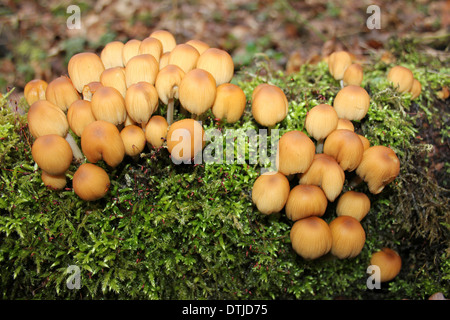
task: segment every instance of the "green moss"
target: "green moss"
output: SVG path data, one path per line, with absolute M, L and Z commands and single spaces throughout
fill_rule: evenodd
M 366 118 L 355 124 L 356 130 L 368 137 L 373 145 L 380 144 L 391 146 L 398 154 L 402 164 L 400 176 L 379 195 L 370 195 L 373 207 L 362 223 L 368 237 L 361 255 L 353 259 L 339 260 L 329 255 L 314 261 L 305 261 L 292 251 L 289 236 L 291 223 L 282 212 L 268 216 L 260 214 L 251 203 L 251 186 L 259 174 L 260 164 L 229 164 L 173 165 L 166 149 L 149 149 L 137 160 L 127 159 L 114 170 L 106 167 L 112 182 L 111 189 L 105 198 L 94 202 L 84 202 L 75 195 L 69 180 L 77 168 L 73 165 L 67 174 L 69 182 L 65 190 L 57 192 L 45 188 L 30 154 L 31 138 L 26 128 L 26 117 L 12 114 L 3 98 L 0 119 L 0 238 L 1 298 L 18 299 L 44 299 L 48 298 L 75 299 L 332 299 L 340 297 L 355 299 L 424 299 L 438 290 L 448 294 L 448 198 L 445 191 L 429 176 L 424 162 L 429 150 L 415 138 L 420 130 L 415 124 L 416 113 L 412 109 L 424 109 L 435 115 L 433 88 L 445 82 L 448 68 L 428 76 L 429 83 L 419 101 L 411 101 L 408 96 L 395 93 L 384 78 L 388 65 L 374 64 L 365 70 L 365 86 L 372 98 L 370 110 Z M 249 101 L 246 111 L 240 122 L 232 125 L 215 121 L 211 111 L 203 119 L 204 128 L 232 128 L 259 129 L 251 117 L 250 100 L 252 91 L 259 83 L 270 82 L 283 88 L 289 100 L 290 108 L 287 118 L 276 126 L 282 133 L 288 130 L 302 130 L 307 111 L 319 103 L 331 103 L 340 86 L 328 73 L 326 64 L 304 65 L 298 73 L 289 75 L 270 69 L 270 61 L 262 59 L 241 71 L 233 81 L 242 87 Z M 398 250 L 403 260 L 403 267 L 399 276 L 379 290 L 370 290 L 366 288 L 367 272 L 371 253 L 384 246 Z M 81 271 L 81 289 L 69 289 L 66 284 L 69 265 L 77 265 Z M 335 204 L 331 202 L 323 218 L 329 222 L 335 217 Z M 426 77 L 425 67 L 414 67 L 415 76 Z M 364 183 L 357 189 L 369 193 Z

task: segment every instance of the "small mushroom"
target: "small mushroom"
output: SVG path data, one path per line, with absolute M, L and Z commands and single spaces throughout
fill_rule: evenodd
M 421 93 L 422 89 L 421 83 L 416 79 L 414 79 L 413 84 L 409 92 L 411 93 L 411 100 L 413 100 L 417 98 Z
M 169 125 L 165 118 L 159 115 L 156 115 L 151 117 L 145 127 L 145 134 L 146 140 L 152 147 L 157 148 L 161 147 L 164 143 L 166 139 Z
M 145 147 L 146 143 L 145 133 L 141 127 L 134 125 L 128 125 L 123 128 L 120 132 L 121 137 L 125 148 L 125 154 L 131 157 L 135 157 L 141 153 Z
M 138 55 L 139 55 L 139 49 L 141 42 L 141 40 L 135 39 L 129 39 L 124 45 L 122 49 L 122 59 L 124 68 L 128 64 L 129 60 Z
M 313 260 L 325 255 L 332 249 L 332 236 L 330 228 L 326 222 L 320 218 L 315 216 L 311 216 L 303 219 L 297 220 L 293 225 L 290 232 L 290 238 L 292 245 L 292 247 L 296 253 L 305 259 L 309 260 Z
M 322 217 L 326 210 L 328 204 L 328 200 L 322 189 L 320 187 L 313 185 L 297 185 L 290 191 L 287 202 L 285 206 L 285 211 L 288 218 L 293 221 L 296 221 L 307 217 L 314 216 Z
M 73 55 L 70 59 L 68 65 L 68 70 L 69 76 L 76 90 L 81 93 L 83 89 L 83 87 L 89 83 L 96 81 L 100 81 L 100 76 L 105 68 L 102 61 L 99 56 L 94 53 L 88 52 L 84 52 Z
M 127 88 L 125 72 L 125 69 L 122 67 L 114 67 L 106 69 L 102 73 L 100 77 L 100 81 L 102 85 L 102 86 L 115 88 L 122 96 L 123 97 L 125 97 L 126 92 Z
M 405 67 L 401 66 L 393 66 L 389 71 L 387 77 L 388 81 L 392 84 L 397 91 L 401 93 L 409 91 L 413 85 L 414 80 L 414 76 L 411 70 Z
M 84 100 L 91 101 L 92 97 L 92 96 L 95 92 L 97 90 L 102 87 L 103 87 L 103 85 L 100 81 L 97 81 L 89 83 L 83 87 L 82 94 Z
M 150 37 L 158 39 L 161 43 L 163 47 L 163 53 L 172 51 L 175 47 L 177 45 L 176 40 L 174 36 L 170 31 L 161 29 L 160 30 L 156 30 L 151 33 Z
M 344 171 L 337 161 L 331 156 L 324 154 L 315 154 L 314 158 L 309 168 L 306 172 L 299 175 L 299 183 L 306 185 L 315 185 L 321 187 L 329 201 L 332 202 L 338 197 L 342 190 L 345 180 L 345 175 Z
M 192 39 L 188 41 L 185 43 L 192 46 L 195 48 L 196 48 L 200 55 L 208 49 L 211 47 L 208 44 L 201 40 L 197 39 Z
M 161 56 L 163 53 L 163 46 L 160 40 L 157 39 L 153 37 L 148 37 L 143 40 L 142 40 L 140 45 L 139 48 L 139 54 L 149 54 L 153 56 L 156 60 L 159 63 Z
M 350 120 L 360 120 L 364 118 L 368 111 L 370 104 L 370 97 L 366 90 L 359 86 L 352 85 L 348 85 L 340 90 L 337 94 L 333 102 L 333 106 L 337 113 L 339 118 Z
M 316 148 L 316 153 L 321 153 L 323 150 L 323 143 L 325 138 L 333 131 L 337 128 L 339 118 L 336 112 L 333 107 L 327 104 L 320 104 L 313 107 L 307 114 L 305 121 L 305 128 L 310 136 L 311 136 L 317 141 Z
M 67 184 L 67 179 L 65 174 L 64 173 L 59 175 L 52 175 L 42 170 L 41 174 L 41 178 L 45 186 L 53 190 L 62 190 Z
M 345 71 L 343 77 L 343 82 L 344 86 L 350 85 L 361 86 L 363 79 L 363 69 L 361 65 L 356 63 L 354 63 L 349 66 Z
M 264 83 L 257 86 L 252 93 L 252 104 L 251 109 L 253 117 L 258 124 L 270 128 L 274 127 L 278 123 L 285 119 L 287 115 L 289 107 L 288 101 L 283 91 L 278 87 L 274 85 Z
M 145 126 L 145 125 L 156 110 L 158 106 L 158 94 L 156 89 L 153 85 L 149 83 L 144 81 L 140 81 L 128 87 L 125 97 L 125 103 L 126 111 L 128 115 L 134 122 Z
M 278 150 L 279 154 L 277 158 L 277 170 L 287 176 L 300 173 L 306 172 L 309 168 L 313 160 L 315 153 L 315 146 L 311 139 L 304 133 L 298 130 L 294 130 L 286 132 L 282 135 L 278 142 Z
M 217 119 L 225 119 L 229 123 L 234 123 L 238 121 L 242 116 L 244 112 L 246 104 L 246 97 L 244 91 L 238 86 L 234 84 L 230 83 L 225 83 L 217 86 L 216 95 L 212 109 L 211 107 L 212 112 Z
M 384 188 L 388 184 L 394 180 L 399 175 L 400 169 L 400 162 L 396 154 L 391 148 L 384 146 L 373 146 L 364 151 L 362 159 L 356 171 L 357 175 L 367 183 L 369 188 L 369 191 L 374 194 L 379 194 Z
M 48 84 L 46 81 L 39 79 L 35 79 L 30 81 L 25 85 L 24 90 L 24 96 L 27 102 L 30 106 L 35 102 L 39 100 L 45 100 L 46 98 L 46 91 Z
M 67 114 L 67 118 L 69 125 L 70 129 L 80 138 L 85 127 L 96 120 L 93 113 L 92 114 L 91 102 L 87 100 L 77 100 L 71 104 L 68 110 Z
M 169 64 L 160 70 L 157 76 L 155 83 L 155 87 L 159 98 L 163 103 L 167 105 L 167 114 L 166 114 L 168 125 L 172 124 L 173 120 L 174 107 L 175 99 L 179 99 L 179 88 L 182 80 L 186 73 L 178 66 Z
M 351 216 L 359 221 L 360 221 L 367 215 L 370 210 L 371 205 L 369 197 L 365 193 L 361 192 L 351 191 L 351 190 L 344 193 L 339 197 L 336 208 L 336 212 L 338 216 Z
M 364 229 L 358 220 L 349 216 L 340 216 L 333 219 L 329 224 L 332 236 L 332 242 L 331 253 L 340 259 L 353 258 L 360 254 L 365 244 L 366 236 Z
M 109 122 L 117 126 L 124 123 L 126 119 L 127 113 L 124 99 L 122 95 L 119 91 L 112 87 L 107 87 L 105 86 L 98 89 L 93 95 L 91 101 L 91 109 L 94 116 L 97 120 L 101 120 Z
M 114 41 L 107 43 L 100 53 L 100 57 L 102 61 L 105 68 L 105 69 L 117 67 L 123 67 L 124 65 L 122 55 L 122 53 L 124 45 L 125 44 L 120 41 Z
M 202 53 L 199 57 L 197 63 L 197 68 L 203 69 L 207 71 L 215 78 L 217 86 L 226 83 L 230 82 L 234 74 L 234 65 L 233 60 L 229 53 L 224 50 L 216 48 L 209 48 Z
M 126 82 L 127 88 L 136 83 L 141 82 L 147 82 L 153 85 L 155 84 L 156 78 L 159 71 L 159 64 L 153 56 L 149 54 L 141 54 L 133 57 L 128 61 L 125 68 L 125 72 Z
M 179 44 L 170 52 L 168 64 L 176 65 L 180 68 L 186 73 L 196 68 L 198 59 L 200 55 L 198 51 L 193 46 L 183 43 L 185 44 Z
M 108 175 L 104 169 L 98 166 L 91 163 L 83 163 L 76 171 L 73 177 L 72 183 L 74 192 L 82 199 L 86 201 L 93 201 L 98 200 L 102 198 L 106 195 L 109 190 L 110 186 L 110 180 Z
M 342 118 L 338 119 L 338 124 L 336 128 L 337 129 L 348 129 L 346 130 L 354 131 L 354 126 L 352 122 L 352 121 L 345 119 L 340 119 Z
M 380 270 L 380 282 L 386 282 L 390 281 L 396 277 L 400 272 L 402 264 L 402 260 L 397 252 L 389 248 L 385 247 L 378 251 L 372 253 L 370 260 L 370 264 L 378 266 Z
M 66 112 L 70 105 L 75 101 L 80 99 L 80 95 L 74 87 L 71 80 L 65 76 L 60 76 L 50 82 L 47 87 L 45 95 L 47 100 L 60 108 L 64 112 Z
M 344 171 L 352 172 L 357 168 L 361 161 L 363 156 L 364 151 L 364 147 L 362 141 L 355 132 L 349 130 L 343 129 L 338 129 L 329 134 L 326 139 L 324 143 L 324 148 L 323 152 L 328 155 L 333 157 L 340 165 Z
M 259 176 L 255 181 L 252 188 L 252 201 L 253 201 L 260 213 L 267 215 L 279 212 L 283 209 L 289 196 L 290 188 L 289 181 L 284 174 L 277 172 L 268 172 Z
M 335 80 L 342 80 L 344 76 L 344 74 L 347 68 L 352 64 L 352 60 L 351 56 L 348 52 L 344 51 L 336 51 L 332 53 L 331 53 L 329 57 L 328 58 L 328 65 L 330 74 L 332 75 Z
M 109 122 L 101 120 L 93 122 L 86 126 L 81 136 L 81 148 L 88 161 L 92 163 L 96 163 L 101 160 L 103 160 L 112 168 L 117 167 L 122 161 L 125 155 L 125 147 L 117 127 L 113 124 Z
M 202 151 L 205 145 L 204 136 L 204 130 L 200 122 L 196 121 L 193 119 L 185 119 L 174 122 L 170 127 L 167 134 L 167 147 L 173 162 L 177 164 L 182 163 L 191 163 L 197 154 Z
M 39 167 L 39 168 L 51 175 L 60 175 L 65 173 L 70 166 L 73 158 L 72 150 L 68 142 L 61 136 L 54 134 L 50 134 L 48 135 L 43 135 L 37 138 L 34 142 L 31 149 L 33 159 Z

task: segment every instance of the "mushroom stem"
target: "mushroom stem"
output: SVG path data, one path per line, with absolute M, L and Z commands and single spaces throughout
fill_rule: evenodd
M 343 80 L 340 80 L 340 84 L 341 88 L 344 88 L 344 84 Z
M 81 162 L 84 158 L 84 156 L 81 150 L 77 144 L 75 140 L 72 135 L 68 132 L 65 138 L 66 140 L 69 144 L 72 150 L 73 154 L 73 156 L 76 162 Z
M 173 122 L 174 106 L 174 99 L 172 98 L 170 98 L 168 102 L 167 111 L 167 121 L 170 126 Z
M 316 149 L 316 153 L 323 153 L 324 139 L 319 139 L 321 140 L 317 140 Z

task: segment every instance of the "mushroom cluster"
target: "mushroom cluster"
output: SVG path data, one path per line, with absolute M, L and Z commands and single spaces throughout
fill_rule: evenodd
M 203 130 L 198 118 L 210 109 L 216 118 L 232 123 L 240 120 L 246 105 L 246 97 L 241 87 L 230 83 L 234 74 L 234 64 L 231 56 L 226 51 L 212 47 L 200 40 L 194 39 L 178 44 L 173 34 L 165 30 L 155 30 L 144 40 L 132 39 L 126 42 L 112 41 L 105 46 L 99 55 L 91 52 L 82 52 L 71 56 L 68 65 L 68 75 L 63 75 L 49 82 L 39 79 L 35 79 L 27 83 L 24 89 L 25 98 L 30 106 L 27 119 L 30 132 L 35 139 L 32 148 L 33 159 L 42 171 L 42 180 L 46 186 L 58 190 L 66 187 L 66 173 L 72 163 L 78 166 L 72 181 L 74 192 L 81 198 L 88 201 L 98 200 L 108 192 L 110 185 L 109 175 L 98 163 L 102 160 L 107 167 L 115 169 L 126 157 L 137 158 L 145 148 L 167 148 L 174 160 L 186 161 L 191 159 L 204 147 Z M 178 107 L 184 119 L 173 119 Z M 162 107 L 166 106 L 166 115 L 157 114 Z M 189 113 L 192 118 L 185 118 Z
M 355 131 L 355 124 L 366 116 L 370 106 L 370 95 L 361 85 L 362 69 L 352 63 L 351 55 L 345 52 L 339 52 L 331 55 L 328 60 L 331 72 L 336 79 L 343 79 L 347 74 L 347 79 L 334 98 L 332 105 L 326 104 L 315 105 L 308 111 L 304 124 L 305 132 L 294 130 L 284 133 L 280 138 L 278 144 L 277 171 L 264 173 L 255 180 L 252 191 L 252 200 L 260 213 L 267 215 L 284 211 L 287 217 L 292 223 L 290 238 L 293 250 L 304 259 L 316 259 L 330 253 L 339 259 L 353 258 L 359 255 L 365 245 L 366 234 L 361 222 L 369 213 L 371 206 L 370 200 L 367 194 L 357 189 L 364 181 L 370 194 L 378 194 L 400 174 L 400 162 L 395 152 L 388 146 L 372 145 L 368 139 Z M 335 216 L 327 217 L 330 222 L 325 221 L 324 216 L 331 202 L 336 202 Z M 389 278 L 398 273 L 398 259 L 391 254 L 397 265 L 393 267 L 383 279 Z M 378 261 L 376 257 L 381 255 L 375 255 L 374 261 Z M 275 102 L 274 98 L 267 101 Z M 357 78 L 358 82 L 350 80 Z M 383 265 L 382 269 L 389 268 Z

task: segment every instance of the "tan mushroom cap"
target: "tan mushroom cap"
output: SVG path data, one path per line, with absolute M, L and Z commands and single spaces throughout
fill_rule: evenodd
M 338 129 L 329 134 L 325 141 L 323 150 L 325 154 L 332 156 L 340 165 L 344 171 L 353 171 L 357 168 L 361 161 L 363 156 L 364 151 L 364 147 L 362 141 L 355 132 L 349 130 L 343 129 Z
M 345 175 L 344 171 L 337 161 L 332 157 L 325 154 L 315 154 L 314 158 L 308 170 L 300 175 L 299 180 L 299 184 L 310 185 L 316 185 L 321 187 L 330 202 L 332 202 L 338 197 L 342 190 L 345 180 Z
M 394 87 L 397 91 L 401 93 L 409 91 L 413 85 L 414 80 L 414 76 L 411 70 L 405 67 L 401 66 L 393 66 L 389 71 L 387 77 L 388 81 L 391 82 Z
M 98 200 L 102 198 L 106 195 L 109 190 L 110 186 L 110 180 L 108 175 L 104 169 L 96 165 L 89 163 L 84 163 L 78 168 L 73 177 L 73 188 L 75 193 L 82 199 L 86 201 L 93 201 Z
M 259 84 L 254 90 L 252 97 L 252 106 L 251 108 L 252 114 L 256 122 L 263 126 L 272 127 L 283 120 L 284 120 L 287 115 L 289 106 L 288 101 L 283 91 L 278 86 L 267 84 Z
M 121 163 L 125 155 L 125 147 L 117 127 L 108 121 L 98 120 L 86 126 L 81 136 L 81 148 L 88 161 L 92 163 L 96 163 L 101 160 L 104 160 L 109 166 L 114 168 Z
M 285 206 L 285 211 L 287 216 L 290 220 L 295 221 L 311 216 L 323 216 L 326 210 L 328 204 L 328 200 L 326 196 L 321 188 L 315 185 L 297 185 L 290 191 L 287 202 Z
M 345 71 L 342 79 L 345 86 L 350 85 L 361 86 L 364 76 L 362 65 L 355 63 L 349 66 Z
M 360 164 L 356 170 L 357 175 L 363 179 L 368 185 L 370 193 L 376 194 L 380 193 L 386 185 L 393 181 L 399 174 L 400 170 L 400 162 L 395 152 L 391 148 L 384 146 L 373 146 L 364 151 L 363 157 Z
M 232 58 L 230 54 L 224 50 L 216 48 L 209 48 L 202 53 L 199 57 L 197 63 L 197 68 L 203 69 L 209 72 L 215 79 L 218 86 L 224 83 L 230 82 L 233 77 L 234 73 L 234 63 Z
M 66 174 L 56 175 L 51 175 L 44 171 L 42 171 L 41 174 L 41 178 L 45 186 L 53 190 L 62 190 L 67 184 L 67 179 L 65 175 Z
M 135 39 L 129 39 L 124 45 L 122 49 L 122 59 L 123 65 L 125 68 L 127 64 L 130 59 L 138 55 L 139 55 L 139 49 L 141 42 L 141 40 Z
M 136 125 L 128 125 L 123 128 L 120 132 L 121 137 L 124 144 L 125 150 L 125 154 L 129 156 L 133 157 L 141 153 L 145 147 L 146 143 L 145 133 L 142 128 Z
M 350 216 L 339 216 L 332 220 L 329 225 L 332 235 L 332 242 L 331 253 L 340 259 L 353 258 L 360 254 L 365 244 L 366 236 L 364 229 L 358 220 Z
M 102 87 L 103 87 L 103 85 L 100 81 L 97 81 L 89 83 L 83 87 L 82 94 L 84 100 L 91 101 L 92 97 L 92 96 L 95 92 L 97 90 Z
M 166 52 L 161 55 L 159 63 L 159 68 L 160 70 L 169 65 L 169 62 L 170 52 Z
M 88 52 L 84 52 L 73 55 L 70 59 L 68 65 L 68 70 L 69 76 L 76 90 L 81 93 L 83 89 L 83 87 L 89 83 L 96 81 L 100 81 L 100 76 L 105 68 L 102 61 L 99 56 L 94 53 Z
M 196 48 L 200 55 L 205 51 L 211 47 L 208 44 L 201 40 L 197 39 L 192 39 L 186 42 L 186 44 L 188 44 Z
M 304 133 L 298 130 L 292 130 L 283 134 L 279 140 L 278 147 L 279 156 L 277 158 L 277 170 L 285 175 L 288 175 L 306 172 L 309 168 L 314 158 L 315 152 L 315 145 L 311 139 Z
M 155 84 L 156 78 L 159 71 L 159 64 L 153 56 L 149 54 L 140 54 L 142 55 L 137 55 L 130 59 L 127 63 L 125 70 L 126 81 L 127 87 L 139 82 L 147 82 L 153 85 Z
M 33 79 L 26 84 L 24 88 L 24 96 L 28 104 L 29 105 L 30 105 L 39 100 L 45 100 L 46 96 L 45 95 L 48 84 L 46 81 L 39 79 Z
M 346 129 L 352 131 L 354 131 L 355 130 L 352 121 L 345 119 L 340 119 L 342 118 L 338 119 L 338 124 L 336 128 L 337 129 Z
M 312 216 L 303 219 L 297 220 L 293 225 L 290 232 L 290 238 L 292 245 L 292 247 L 296 253 L 305 259 L 310 260 L 316 259 L 330 252 L 332 245 L 332 238 L 331 231 L 327 223 L 319 217 Z
M 337 94 L 334 100 L 333 105 L 337 113 L 339 118 L 350 120 L 360 120 L 364 118 L 368 111 L 370 104 L 370 97 L 366 90 L 359 86 L 352 85 L 348 85 L 340 90 Z
M 100 79 L 102 86 L 115 88 L 122 96 L 123 97 L 125 97 L 126 92 L 127 88 L 125 72 L 125 68 L 123 67 L 111 67 L 102 72 Z
M 56 134 L 64 137 L 68 134 L 69 126 L 65 113 L 58 107 L 52 103 L 46 100 L 38 100 L 31 105 L 28 112 L 27 116 L 28 126 L 30 132 L 35 139 L 42 135 L 52 134 Z
M 367 215 L 370 210 L 371 204 L 369 197 L 363 192 L 358 192 L 350 190 L 344 193 L 339 197 L 336 208 L 336 212 L 338 216 L 351 216 L 357 220 L 360 221 Z
M 167 135 L 167 147 L 173 162 L 178 164 L 182 162 L 186 163 L 190 163 L 199 152 L 201 152 L 205 145 L 204 136 L 204 130 L 201 124 L 193 119 L 184 119 L 175 122 L 170 126 Z
M 383 282 L 391 281 L 393 279 L 400 273 L 402 265 L 402 260 L 400 256 L 396 251 L 386 247 L 380 250 L 373 253 L 370 260 L 370 264 L 373 265 L 378 266 L 380 270 L 380 281 Z
M 39 136 L 34 142 L 31 149 L 33 158 L 39 168 L 51 175 L 60 175 L 65 173 L 69 168 L 73 158 L 72 150 L 68 142 L 61 136 L 54 134 Z
M 94 116 L 97 120 L 101 120 L 109 122 L 115 125 L 122 124 L 126 119 L 127 114 L 126 110 L 125 101 L 121 93 L 116 89 L 112 87 L 107 87 L 105 86 L 98 89 L 93 95 L 91 101 L 91 109 Z
M 238 121 L 242 116 L 244 112 L 246 104 L 246 97 L 244 91 L 238 86 L 234 84 L 230 83 L 225 83 L 217 86 L 215 101 L 211 109 L 215 117 L 219 119 L 225 119 L 229 123 L 234 123 Z
M 324 139 L 333 131 L 337 128 L 338 122 L 338 116 L 336 112 L 333 107 L 327 104 L 320 104 L 313 107 L 307 114 L 305 121 L 305 127 L 309 135 L 313 137 L 315 140 L 320 141 Z
M 47 100 L 60 108 L 64 112 L 66 112 L 70 105 L 75 101 L 80 99 L 80 95 L 73 85 L 71 80 L 65 76 L 60 76 L 51 81 L 48 85 L 46 91 L 45 95 Z
M 283 209 L 287 201 L 290 190 L 289 180 L 282 174 L 278 172 L 274 173 L 269 171 L 269 173 L 265 173 L 259 176 L 255 181 L 252 188 L 252 200 L 253 202 L 261 213 L 267 215 L 279 212 Z
M 159 62 L 160 58 L 163 53 L 163 46 L 160 40 L 157 39 L 153 37 L 148 37 L 143 40 L 142 40 L 140 45 L 139 48 L 139 54 L 149 54 L 153 56 L 159 64 Z
M 178 94 L 181 81 L 185 75 L 185 72 L 179 67 L 175 65 L 168 65 L 159 70 L 155 83 L 155 87 L 157 91 L 159 99 L 165 104 L 167 105 L 170 99 L 178 99 L 179 95 Z
M 122 55 L 122 53 L 124 45 L 125 44 L 120 41 L 112 41 L 105 45 L 101 52 L 100 57 L 102 61 L 105 68 L 106 69 L 116 67 L 123 67 L 124 65 Z
M 154 115 L 156 116 L 152 116 L 146 125 L 145 130 L 145 136 L 148 143 L 150 143 L 153 147 L 157 148 L 161 147 L 164 143 L 166 139 L 169 126 L 167 120 L 163 117 L 159 115 Z
M 199 52 L 193 46 L 183 43 L 185 44 L 178 44 L 170 53 L 169 57 L 168 64 L 176 65 L 182 69 L 186 73 L 196 68 L 198 60 L 200 56 Z
M 369 140 L 365 137 L 362 135 L 358 134 L 358 136 L 361 140 L 362 144 L 363 142 L 364 151 L 368 149 L 370 146 L 371 145 Z
M 180 84 L 179 91 L 179 100 L 182 106 L 191 113 L 197 115 L 201 115 L 213 106 L 216 95 L 216 83 L 212 75 L 208 72 L 202 69 L 194 69 L 185 74 Z
M 331 53 L 330 56 L 329 55 L 328 60 L 329 71 L 335 80 L 339 80 L 343 79 L 345 71 L 352 63 L 352 59 L 350 54 L 348 52 L 344 51 L 338 51 Z
M 150 36 L 151 37 L 158 39 L 161 43 L 163 47 L 163 53 L 172 51 L 175 47 L 177 44 L 176 40 L 174 36 L 170 31 L 161 29 L 162 30 L 156 30 L 151 33 Z
M 145 124 L 156 110 L 158 106 L 158 94 L 156 88 L 151 84 L 147 82 L 141 81 L 130 86 L 127 90 L 125 98 L 125 104 L 126 110 L 130 118 L 134 121 L 139 124 Z
M 67 118 L 69 126 L 74 133 L 80 138 L 85 127 L 96 120 L 92 112 L 91 102 L 87 100 L 78 100 L 73 102 L 69 108 L 67 114 Z

